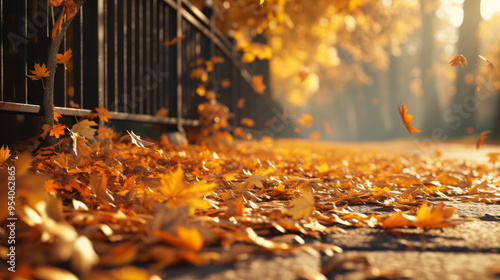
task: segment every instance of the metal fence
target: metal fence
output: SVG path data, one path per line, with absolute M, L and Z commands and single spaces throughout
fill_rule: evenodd
M 235 122 L 243 116 L 254 117 L 256 122 L 263 123 L 262 106 L 275 106 L 267 93 L 262 96 L 254 93 L 251 81 L 252 74 L 246 64 L 240 63 L 240 57 L 226 37 L 216 30 L 203 13 L 186 0 L 88 0 L 74 19 L 61 48 L 61 52 L 71 48 L 74 56 L 66 67 L 59 65 L 55 75 L 56 81 L 54 103 L 60 113 L 66 115 L 82 116 L 91 112 L 93 108 L 103 105 L 114 119 L 177 125 L 198 125 L 197 105 L 206 100 L 195 93 L 198 82 L 188 76 L 198 58 L 207 60 L 216 55 L 224 58 L 224 63 L 214 66 L 211 84 L 220 96 L 219 100 L 226 105 L 236 114 Z M 0 0 L 1 41 L 0 52 L 0 111 L 40 114 L 43 90 L 40 81 L 32 81 L 26 76 L 35 63 L 45 62 L 50 36 L 49 28 L 54 20 L 45 0 Z M 236 107 L 237 99 L 244 97 L 247 101 L 246 108 L 239 111 Z M 164 46 L 163 43 L 183 34 L 185 38 L 170 46 Z M 227 89 L 216 86 L 223 79 L 229 79 L 232 85 Z M 169 110 L 166 118 L 154 115 L 161 107 Z

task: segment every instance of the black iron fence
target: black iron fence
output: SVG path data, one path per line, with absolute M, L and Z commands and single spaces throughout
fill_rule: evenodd
M 177 125 L 198 125 L 197 105 L 206 100 L 195 92 L 199 82 L 189 76 L 198 59 L 210 60 L 214 55 L 223 58 L 224 63 L 216 65 L 210 75 L 210 85 L 219 95 L 219 100 L 230 108 L 236 115 L 234 122 L 243 117 L 253 117 L 257 123 L 263 124 L 267 115 L 272 115 L 274 104 L 267 93 L 261 96 L 254 92 L 251 80 L 252 75 L 247 65 L 240 62 L 240 57 L 226 37 L 216 30 L 203 13 L 186 0 L 88 0 L 77 15 L 66 35 L 61 51 L 72 48 L 73 58 L 65 67 L 60 65 L 57 70 L 54 103 L 59 113 L 65 115 L 84 116 L 101 105 L 108 109 L 113 119 Z M 53 17 L 46 0 L 0 0 L 1 41 L 0 50 L 0 111 L 40 114 L 43 90 L 41 81 L 32 81 L 26 76 L 35 63 L 45 63 L 50 37 L 49 26 L 53 25 Z M 235 108 L 239 98 L 245 98 L 246 106 L 242 109 Z M 163 44 L 182 35 L 186 37 L 167 47 Z M 218 84 L 225 79 L 231 80 L 231 85 L 225 89 Z M 155 115 L 162 107 L 168 111 L 167 116 Z M 261 114 L 264 106 L 269 114 Z

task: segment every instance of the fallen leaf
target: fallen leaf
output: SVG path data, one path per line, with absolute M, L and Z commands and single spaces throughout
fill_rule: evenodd
M 62 117 L 56 110 L 56 107 L 53 107 L 54 119 L 56 122 L 59 122 L 59 118 Z
M 437 206 L 430 211 L 427 202 L 424 202 L 418 210 L 417 213 L 417 221 L 411 224 L 414 226 L 419 227 L 426 229 L 435 228 L 452 227 L 455 225 L 452 223 L 450 223 L 449 219 L 453 214 L 455 210 L 454 208 L 444 208 L 444 203 L 442 202 Z
M 11 156 L 10 151 L 8 146 L 6 146 L 2 145 L 2 148 L 0 150 L 0 166 Z
M 303 193 L 303 194 L 301 198 L 296 198 L 291 201 L 292 208 L 288 209 L 285 214 L 292 216 L 293 219 L 298 220 L 303 219 L 307 219 L 312 215 L 315 210 L 315 202 L 314 197 L 311 193 L 307 192 Z

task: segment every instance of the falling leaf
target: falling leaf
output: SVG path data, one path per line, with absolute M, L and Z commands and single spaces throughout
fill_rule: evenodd
M 166 175 L 162 174 L 159 175 L 161 181 L 161 185 L 158 189 L 165 199 L 166 206 L 173 209 L 186 205 L 190 206 L 190 213 L 193 214 L 196 209 L 202 209 L 209 208 L 210 204 L 205 200 L 204 201 L 203 196 L 212 191 L 215 187 L 215 185 L 211 183 L 206 183 L 202 181 L 194 184 L 186 184 L 184 181 L 184 172 L 182 168 L 177 168 L 177 170 Z
M 55 124 L 53 128 L 52 128 L 50 132 L 50 136 L 53 136 L 58 139 L 61 136 L 65 134 L 65 132 L 66 126 L 62 124 Z
M 307 192 L 302 194 L 304 195 L 300 198 L 296 198 L 291 201 L 292 208 L 291 208 L 286 211 L 287 215 L 293 216 L 291 217 L 296 220 L 304 219 L 308 219 L 313 213 L 315 209 L 315 202 L 314 197 L 311 193 Z
M 310 139 L 313 140 L 318 140 L 322 137 L 321 136 L 319 131 L 313 131 L 309 136 Z
M 204 68 L 200 67 L 193 69 L 190 74 L 190 77 L 193 79 L 197 79 L 202 81 L 203 82 L 209 81 L 208 80 L 208 73 Z
M 175 37 L 171 40 L 167 42 L 164 42 L 163 45 L 166 46 L 170 46 L 175 44 L 178 43 L 178 42 L 186 37 L 185 34 L 181 34 L 180 36 Z
M 480 147 L 480 146 L 484 145 L 484 142 L 487 137 L 488 134 L 491 133 L 491 130 L 488 130 L 483 132 L 479 135 L 476 145 L 476 149 L 479 149 Z
M 324 130 L 327 135 L 331 135 L 332 133 L 332 129 L 329 122 L 327 121 L 329 120 L 323 119 L 322 122 L 324 129 Z
M 221 80 L 220 84 L 222 88 L 226 89 L 230 87 L 231 85 L 231 81 L 228 79 L 224 79 L 222 80 Z
M 26 75 L 33 80 L 38 80 L 42 78 L 50 76 L 50 72 L 46 67 L 45 63 L 43 63 L 40 67 L 40 64 L 36 63 L 35 62 L 34 69 L 29 71 L 34 75 Z
M 241 124 L 246 126 L 249 127 L 253 127 L 255 124 L 253 120 L 249 118 L 242 118 L 240 121 Z
M 297 119 L 297 122 L 302 125 L 306 127 L 311 127 L 313 123 L 313 119 L 312 115 L 308 114 L 302 114 L 300 118 Z
M 242 109 L 245 105 L 245 98 L 241 97 L 243 98 L 239 98 L 237 102 L 237 107 L 238 109 Z
M 70 129 L 74 132 L 88 139 L 94 139 L 94 136 L 97 130 L 97 129 L 91 127 L 99 125 L 96 122 L 85 119 L 84 119 L 73 125 L 74 126 Z
M 489 71 L 490 76 L 493 76 L 494 68 L 493 63 L 488 59 L 480 55 L 478 55 L 481 59 L 488 63 Z
M 59 122 L 59 119 L 57 118 L 63 117 L 58 113 L 56 111 L 56 107 L 53 107 L 54 119 L 56 122 Z
M 0 150 L 0 166 L 11 156 L 10 151 L 8 146 L 6 146 L 2 145 L 2 148 Z
M 298 75 L 300 79 L 301 83 L 302 82 L 308 77 L 309 77 L 310 73 L 307 71 L 300 71 Z
M 263 82 L 263 76 L 261 75 L 254 75 L 252 78 L 252 82 L 255 92 L 261 95 L 263 94 L 267 87 L 266 86 Z
M 426 229 L 435 228 L 452 227 L 455 225 L 452 223 L 450 223 L 449 219 L 453 214 L 455 210 L 454 208 L 444 208 L 444 203 L 442 202 L 437 206 L 430 211 L 427 202 L 424 202 L 418 210 L 417 213 L 417 221 L 412 224 L 415 226 L 420 227 Z
M 101 105 L 99 108 L 95 108 L 95 109 L 98 113 L 99 119 L 105 122 L 108 122 L 110 118 L 111 120 L 112 118 L 109 114 L 108 110 Z
M 456 55 L 450 62 L 451 66 L 456 66 L 460 65 L 463 69 L 464 64 L 467 65 L 467 61 L 465 57 L 462 55 Z
M 412 134 L 415 132 L 419 133 L 423 130 L 414 127 L 409 124 L 413 122 L 413 115 L 409 114 L 407 114 L 407 108 L 403 103 L 401 108 L 398 107 L 399 112 L 405 126 L 408 131 Z
M 57 54 L 57 64 L 65 64 L 69 61 L 72 56 L 72 51 L 73 50 L 69 49 L 63 54 Z
M 224 58 L 221 56 L 214 56 L 209 59 L 213 62 L 211 63 L 218 64 L 224 63 Z

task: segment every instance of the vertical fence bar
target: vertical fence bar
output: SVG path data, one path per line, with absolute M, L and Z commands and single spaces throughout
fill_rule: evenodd
M 25 43 L 17 45 L 18 49 L 14 59 L 15 63 L 14 92 L 14 101 L 20 103 L 27 103 L 27 44 Z M 15 7 L 15 29 L 17 33 L 21 35 L 22 38 L 27 40 L 26 36 L 27 32 L 27 0 L 17 0 Z
M 106 0 L 97 0 L 98 18 L 97 33 L 98 48 L 97 52 L 98 64 L 97 66 L 98 70 L 98 106 L 105 106 L 107 100 L 105 100 L 106 81 L 107 59 L 107 52 L 105 32 L 106 28 Z
M 137 57 L 135 56 L 137 43 L 136 36 L 136 0 L 130 0 L 130 29 L 131 27 L 130 34 L 130 73 L 130 77 L 129 79 L 130 83 L 131 97 L 130 112 L 135 113 L 136 100 L 135 97 L 136 90 L 135 87 L 136 83 L 136 79 Z
M 144 4 L 143 0 L 139 0 L 138 17 L 137 21 L 138 25 L 138 36 L 139 40 L 138 57 L 138 84 L 137 88 L 139 89 L 139 114 L 143 114 L 144 110 L 143 109 L 144 94 L 143 81 L 144 57 L 144 17 L 143 13 L 145 12 L 143 8 Z
M 146 72 L 150 78 L 149 74 L 151 63 L 151 31 L 152 27 L 150 23 L 151 13 L 151 0 L 145 0 L 144 15 L 144 25 L 145 33 L 144 31 L 145 39 L 145 45 L 143 49 L 144 57 L 144 64 L 143 66 L 145 70 L 144 77 L 146 79 Z M 151 83 L 151 79 L 147 80 L 144 78 L 143 87 L 146 91 L 145 114 L 150 115 L 151 113 L 151 96 L 152 92 Z
M 114 79 L 114 104 L 113 104 L 115 111 L 118 111 L 119 85 L 119 79 L 118 75 L 119 71 L 118 63 L 119 55 L 118 57 L 119 52 L 118 45 L 118 11 L 119 13 L 118 4 L 118 0 L 114 0 L 113 11 L 114 17 L 113 28 L 114 32 L 113 36 L 114 42 L 114 63 L 113 67 Z
M 128 86 L 127 88 L 128 83 L 127 79 L 128 73 L 128 67 L 127 69 L 128 63 L 128 21 L 129 15 L 128 4 L 129 0 L 125 0 L 123 4 L 123 41 L 122 39 L 123 47 L 123 77 L 122 75 L 123 81 L 123 112 L 127 114 L 127 112 Z
M 4 43 L 3 36 L 4 30 L 3 32 L 4 26 L 4 17 L 3 0 L 0 0 L 0 52 L 0 101 L 4 101 L 4 81 L 3 83 L 4 77 Z
M 183 53 L 182 46 L 182 40 L 177 41 L 177 127 L 180 133 L 184 132 L 182 125 L 183 109 L 182 98 L 183 91 L 182 84 L 182 51 Z M 177 11 L 176 30 L 177 28 L 176 36 L 182 36 L 182 0 L 177 0 Z M 187 61 L 184 63 L 188 63 Z

